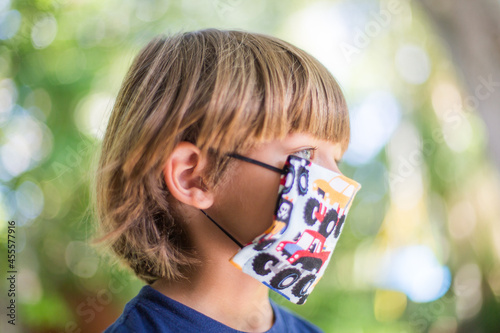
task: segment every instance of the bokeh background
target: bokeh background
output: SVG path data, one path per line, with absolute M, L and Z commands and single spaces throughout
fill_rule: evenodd
M 274 35 L 302 47 L 326 65 L 340 82 L 349 104 L 352 122 L 352 141 L 340 169 L 362 185 L 327 273 L 304 306 L 294 306 L 277 299 L 328 332 L 500 332 L 500 37 L 500 2 L 496 0 L 445 0 L 437 1 L 379 0 L 286 1 L 246 0 L 165 1 L 145 0 L 0 0 L 0 261 L 1 265 L 0 332 L 100 332 L 118 317 L 126 301 L 136 295 L 142 283 L 101 255 L 89 244 L 95 227 L 89 200 L 95 158 L 110 109 L 126 71 L 137 51 L 157 34 L 212 27 L 241 29 Z M 16 220 L 17 271 L 17 326 L 6 324 L 7 221 Z

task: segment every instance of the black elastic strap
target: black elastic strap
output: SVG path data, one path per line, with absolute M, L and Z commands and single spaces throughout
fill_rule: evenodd
M 259 161 L 243 156 L 233 153 L 232 154 L 228 154 L 228 156 L 244 161 L 250 163 L 266 168 L 270 170 L 281 174 L 282 172 L 283 174 L 283 170 L 278 168 Z
M 204 211 L 200 209 L 201 212 L 209 219 L 223 232 L 234 242 L 241 248 L 245 247 L 244 246 L 230 234 L 224 229 L 213 219 Z

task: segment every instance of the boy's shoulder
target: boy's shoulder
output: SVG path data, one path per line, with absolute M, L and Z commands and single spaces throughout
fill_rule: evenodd
M 218 332 L 236 333 L 239 332 L 195 310 L 164 295 L 149 286 L 144 286 L 141 290 L 138 295 L 128 302 L 121 316 L 109 327 L 105 331 L 105 333 L 117 333 L 132 332 L 136 333 L 149 332 L 180 332 L 184 333 L 197 332 Z M 322 332 L 318 328 L 284 308 L 272 302 L 272 306 L 275 314 L 275 323 L 268 333 L 277 333 L 281 332 L 294 333 Z
M 196 326 L 201 327 L 207 324 L 203 315 L 192 309 L 162 294 L 151 287 L 151 286 L 147 285 L 142 288 L 137 296 L 127 303 L 121 316 L 109 327 L 105 331 L 105 333 L 113 333 L 132 332 L 136 333 L 163 332 L 167 333 L 174 332 L 196 332 Z M 206 332 L 213 332 L 211 330 Z

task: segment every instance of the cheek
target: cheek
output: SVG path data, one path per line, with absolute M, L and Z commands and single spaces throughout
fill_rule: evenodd
M 278 193 L 279 179 L 277 181 L 271 180 L 265 182 L 263 181 L 253 184 L 251 195 L 253 199 L 249 204 L 247 208 L 245 209 L 248 215 L 252 219 L 246 226 L 246 235 L 251 239 L 246 239 L 250 241 L 264 232 L 271 226 L 276 205 Z
M 224 193 L 216 200 L 217 212 L 221 221 L 236 238 L 241 242 L 245 244 L 251 241 L 268 229 L 271 225 L 278 195 L 279 181 L 279 175 L 265 170 L 256 170 L 253 167 L 252 173 L 239 172 L 239 177 L 228 183 Z

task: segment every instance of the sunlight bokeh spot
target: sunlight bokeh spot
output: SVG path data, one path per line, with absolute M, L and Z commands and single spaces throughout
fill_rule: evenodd
M 395 61 L 398 72 L 402 78 L 402 79 L 411 84 L 423 84 L 429 77 L 431 70 L 431 66 L 429 58 L 426 52 L 420 46 L 408 44 L 400 47 L 397 52 Z
M 47 15 L 41 17 L 33 26 L 31 33 L 31 37 L 34 48 L 42 49 L 48 47 L 54 40 L 56 36 L 58 28 L 56 19 L 51 15 Z
M 16 10 L 11 10 L 4 13 L 0 12 L 0 40 L 5 40 L 10 39 L 16 35 L 21 25 L 22 18 L 20 13 Z
M 99 259 L 96 254 L 94 250 L 89 247 L 85 242 L 79 241 L 72 241 L 67 245 L 65 253 L 65 258 L 67 267 L 76 275 L 82 278 L 89 278 L 93 276 L 96 272 L 99 265 Z
M 358 165 L 363 164 L 374 158 L 386 144 L 399 124 L 401 114 L 399 106 L 393 95 L 388 92 L 383 91 L 379 91 L 368 96 L 362 105 L 352 111 L 351 126 L 351 143 L 348 150 L 345 155 L 346 161 L 351 164 Z
M 438 299 L 444 295 L 450 287 L 451 281 L 451 275 L 448 267 L 441 265 L 437 260 L 434 254 L 428 247 L 421 245 L 415 245 L 402 248 L 395 249 L 386 262 L 386 266 L 381 270 L 382 274 L 379 281 L 379 285 L 386 288 L 400 291 L 406 294 L 408 298 L 415 302 L 430 302 Z
M 38 185 L 30 181 L 25 181 L 17 188 L 16 193 L 16 200 L 19 211 L 22 215 L 28 219 L 34 219 L 39 216 L 43 209 L 44 205 L 44 195 L 42 191 Z

